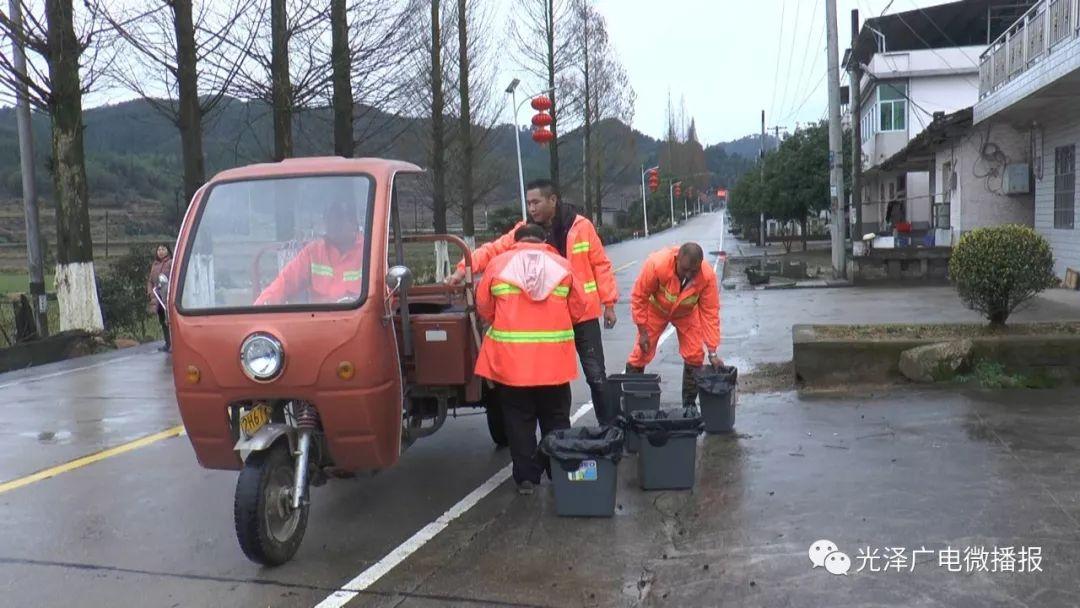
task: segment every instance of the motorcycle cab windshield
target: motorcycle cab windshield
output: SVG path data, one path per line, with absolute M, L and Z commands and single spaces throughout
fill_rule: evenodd
M 203 314 L 237 311 L 352 308 L 361 305 L 367 290 L 374 183 L 369 175 L 326 175 L 233 181 L 212 185 L 198 213 L 183 265 L 177 302 L 180 313 Z

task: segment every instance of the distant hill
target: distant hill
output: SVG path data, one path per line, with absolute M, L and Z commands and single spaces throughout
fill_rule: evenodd
M 89 109 L 85 111 L 85 146 L 92 207 L 124 207 L 128 201 L 158 202 L 170 214 L 180 190 L 179 135 L 175 127 L 143 99 Z M 263 103 L 227 99 L 205 128 L 204 141 L 208 177 L 229 167 L 268 160 L 273 145 L 269 108 Z M 358 147 L 357 156 L 374 155 L 404 159 L 426 166 L 427 160 L 426 145 L 416 133 L 423 131 L 423 119 L 390 115 L 372 109 L 357 125 L 358 132 L 365 134 Z M 607 151 L 611 154 L 634 154 L 636 158 L 621 158 L 622 166 L 635 167 L 635 171 L 624 170 L 618 182 L 628 192 L 634 192 L 640 180 L 636 166 L 656 163 L 659 141 L 611 119 L 596 127 L 609 141 L 633 142 L 633 146 Z M 516 166 L 512 127 L 504 124 L 490 132 L 492 166 L 498 181 L 489 195 L 491 205 L 505 204 L 516 199 Z M 0 199 L 17 199 L 22 193 L 14 109 L 0 107 Z M 720 183 L 729 186 L 756 158 L 757 136 L 749 136 L 733 142 L 710 146 L 707 150 L 709 170 L 716 172 Z M 295 143 L 297 156 L 332 155 L 332 119 L 327 109 L 301 112 L 295 118 Z M 46 203 L 51 196 L 51 186 L 46 167 L 50 152 L 48 117 L 36 113 L 33 118 L 39 189 Z M 561 135 L 560 146 L 564 187 L 573 194 L 570 182 L 581 174 L 581 130 Z M 523 134 L 522 151 L 526 177 L 547 174 L 547 150 L 527 142 Z

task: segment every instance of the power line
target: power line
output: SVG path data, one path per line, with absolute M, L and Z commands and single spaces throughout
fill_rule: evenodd
M 775 107 L 776 89 L 779 78 L 780 60 L 782 48 L 783 35 L 785 19 L 785 2 L 782 0 L 780 2 L 781 9 L 780 22 L 780 31 L 778 37 L 776 57 L 776 65 L 774 71 L 773 89 L 769 109 L 770 115 Z
M 919 11 L 934 27 L 940 33 L 944 36 L 946 40 L 961 52 L 972 64 L 972 65 L 977 67 L 979 64 L 957 43 L 937 24 L 924 9 L 916 4 L 914 0 L 909 0 L 909 3 Z
M 784 91 L 781 99 L 780 108 L 782 109 L 786 106 L 787 102 L 788 89 L 791 81 L 791 69 L 794 51 L 796 44 L 794 43 L 795 33 L 799 25 L 799 19 L 801 8 L 803 2 L 796 3 L 796 11 L 792 31 L 792 42 L 789 46 L 789 58 L 786 64 L 786 72 L 784 80 Z
M 796 96 L 805 94 L 812 95 L 820 85 L 821 81 L 819 80 L 812 88 L 808 90 L 802 87 L 799 88 Z M 820 51 L 822 39 L 824 38 L 825 28 L 821 27 L 818 31 L 819 34 L 816 42 L 813 48 L 815 52 Z M 812 69 L 806 70 L 802 70 L 809 76 L 807 79 L 807 83 L 813 82 L 812 79 L 812 74 L 816 70 Z M 818 63 L 816 59 L 811 68 L 817 67 Z M 786 121 L 791 115 L 790 111 L 784 119 Z M 813 55 L 814 53 L 807 52 L 807 55 Z M 800 109 L 805 103 L 805 99 L 802 105 L 800 103 Z
M 798 77 L 798 83 L 792 92 L 793 96 L 792 102 L 792 106 L 805 89 L 807 81 L 812 81 L 812 71 L 808 71 L 806 65 L 807 57 L 813 55 L 811 52 L 811 41 L 815 30 L 812 24 L 817 23 L 818 17 L 818 11 L 821 4 L 821 0 L 814 0 L 814 11 L 807 32 L 806 39 L 803 45 L 803 50 Z M 790 109 L 786 104 L 782 104 L 778 114 L 782 114 L 786 110 Z M 824 30 L 818 30 L 820 39 L 820 34 Z

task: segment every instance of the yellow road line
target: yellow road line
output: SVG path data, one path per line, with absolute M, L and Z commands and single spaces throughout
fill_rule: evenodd
M 0 494 L 92 464 L 151 444 L 161 440 L 179 436 L 185 431 L 182 424 L 169 429 L 108 449 L 76 459 L 72 461 L 37 472 L 30 475 L 0 484 Z
M 617 273 L 627 269 L 637 263 L 637 261 L 635 260 L 615 269 L 614 272 Z

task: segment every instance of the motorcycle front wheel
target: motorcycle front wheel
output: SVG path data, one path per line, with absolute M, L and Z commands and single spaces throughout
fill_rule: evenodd
M 294 475 L 294 465 L 286 441 L 279 441 L 268 450 L 252 453 L 248 457 L 237 481 L 234 503 L 234 518 L 237 537 L 244 554 L 252 561 L 267 566 L 276 566 L 288 562 L 297 551 L 305 533 L 310 506 L 306 500 L 299 509 L 293 509 L 291 503 Z

